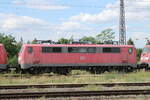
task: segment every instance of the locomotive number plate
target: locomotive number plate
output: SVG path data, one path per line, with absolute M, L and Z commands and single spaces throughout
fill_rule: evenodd
M 87 57 L 81 56 L 80 55 L 80 60 L 85 60 L 86 58 Z

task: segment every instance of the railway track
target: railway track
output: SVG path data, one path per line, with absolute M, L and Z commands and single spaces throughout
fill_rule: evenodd
M 44 97 L 46 98 L 51 97 L 49 98 L 58 97 L 84 97 L 99 96 L 115 96 L 128 95 L 126 96 L 133 95 L 150 95 L 150 90 L 115 90 L 111 91 L 82 91 L 66 92 L 35 92 L 19 93 L 1 93 L 0 95 L 0 99 L 17 99 L 24 98 L 22 99 L 29 98 L 37 98 Z
M 39 77 L 44 76 L 51 77 L 55 76 L 56 77 L 61 77 L 59 76 L 63 77 L 67 77 L 64 75 L 45 75 L 41 74 L 35 75 L 25 75 L 27 74 L 19 75 L 20 74 L 16 75 L 6 75 L 8 74 L 2 76 L 7 77 L 13 77 L 11 78 L 15 77 L 13 78 L 18 77 L 27 77 L 27 78 L 35 76 L 36 77 L 41 76 Z M 100 77 L 104 75 L 102 75 L 67 75 L 70 77 Z
M 150 83 L 87 83 L 85 84 L 54 84 L 40 85 L 0 85 L 0 89 L 20 89 L 35 88 L 77 88 L 86 86 L 90 85 L 103 86 L 107 87 L 120 86 L 150 86 Z

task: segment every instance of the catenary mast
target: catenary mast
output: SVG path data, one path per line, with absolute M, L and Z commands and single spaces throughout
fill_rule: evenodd
M 126 43 L 126 33 L 125 20 L 125 11 L 124 0 L 120 0 L 120 12 L 119 25 L 119 44 L 121 45 L 125 45 Z

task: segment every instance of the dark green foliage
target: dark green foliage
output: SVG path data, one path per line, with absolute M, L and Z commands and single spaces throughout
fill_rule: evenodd
M 66 44 L 70 43 L 70 40 L 68 39 L 62 38 L 58 40 L 58 43 L 61 44 Z
M 6 50 L 9 56 L 11 57 L 15 56 L 18 52 L 20 48 L 20 46 L 18 46 L 16 41 L 14 37 L 10 35 L 8 35 L 0 34 L 0 43 L 4 44 Z
M 0 34 L 0 43 L 4 44 L 6 50 L 8 55 L 8 59 L 11 64 L 16 64 L 17 62 L 17 55 L 22 45 L 22 42 L 21 41 L 17 43 L 18 42 L 14 39 L 16 38 L 11 35 Z
M 92 44 L 96 44 L 97 42 L 95 38 L 91 36 L 87 37 L 86 36 L 80 39 L 80 41 L 85 42 L 83 41 L 87 42 L 91 42 Z
M 128 45 L 134 45 L 134 41 L 130 38 L 127 42 Z
M 107 41 L 113 41 L 115 38 L 115 32 L 113 32 L 113 30 L 109 28 L 104 30 L 103 31 L 95 37 L 97 37 L 98 44 L 101 44 Z
M 140 61 L 141 53 L 142 53 L 142 49 L 140 48 L 138 49 L 136 49 L 137 59 L 137 61 Z
M 16 56 L 12 56 L 14 57 L 9 57 L 9 59 L 8 63 L 12 66 L 14 66 L 18 64 L 18 57 Z
M 71 39 L 62 38 L 61 37 L 58 41 L 59 44 L 68 44 L 73 42 L 74 40 L 72 35 L 70 38 Z

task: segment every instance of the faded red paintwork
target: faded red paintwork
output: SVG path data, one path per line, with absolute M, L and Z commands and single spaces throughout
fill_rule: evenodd
M 77 64 L 94 63 L 109 63 L 111 64 L 116 63 L 120 64 L 125 63 L 136 64 L 136 50 L 134 46 L 128 45 L 99 45 L 87 44 L 89 45 L 81 44 L 69 44 L 65 45 L 61 44 L 24 44 L 20 53 L 19 54 L 19 64 L 68 64 L 73 63 Z M 41 47 L 119 47 L 121 48 L 121 52 L 119 53 L 42 53 Z M 27 47 L 33 47 L 33 53 L 28 53 Z M 132 48 L 132 53 L 129 53 L 129 48 Z
M 4 44 L 0 44 L 0 64 L 7 64 L 7 54 L 5 49 L 3 45 Z
M 150 66 L 150 45 L 146 45 L 143 50 L 142 55 L 141 53 L 141 58 L 140 63 L 143 64 L 149 64 Z M 144 50 L 147 48 L 149 50 Z

